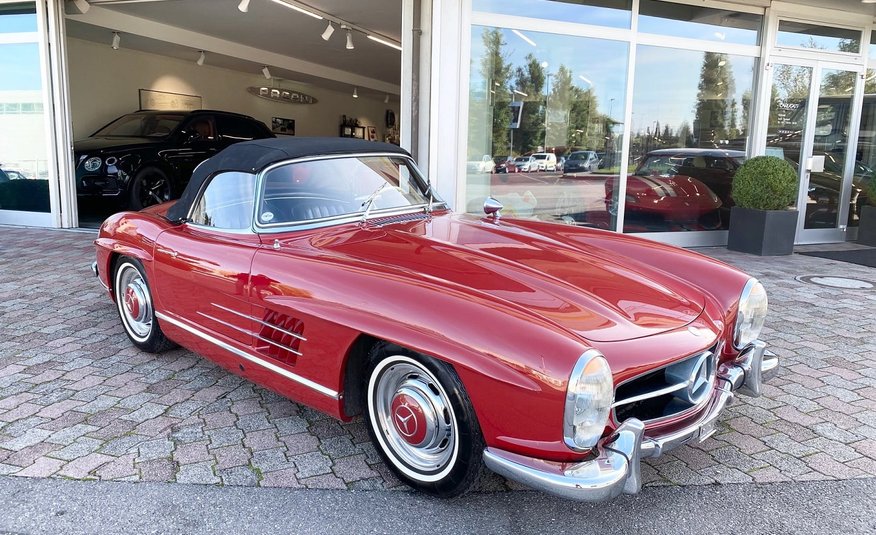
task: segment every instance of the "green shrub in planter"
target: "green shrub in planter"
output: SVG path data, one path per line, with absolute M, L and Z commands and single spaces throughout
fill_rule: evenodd
M 781 158 L 770 156 L 758 156 L 747 161 L 738 169 L 733 179 L 732 194 L 735 205 L 731 210 L 728 249 L 764 256 L 773 255 L 784 255 L 792 253 L 796 230 L 797 211 L 787 209 L 795 202 L 798 191 L 798 177 L 793 167 Z
M 737 206 L 761 210 L 785 210 L 796 201 L 798 189 L 798 177 L 796 172 L 790 164 L 783 159 L 773 156 L 758 156 L 746 161 L 737 171 L 733 179 L 732 188 L 732 197 Z

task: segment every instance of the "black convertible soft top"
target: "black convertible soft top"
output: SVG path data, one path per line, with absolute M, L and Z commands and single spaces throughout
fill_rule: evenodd
M 278 138 L 254 140 L 233 144 L 202 163 L 195 170 L 186 188 L 180 198 L 167 212 L 167 218 L 172 221 L 179 221 L 187 216 L 197 195 L 205 181 L 219 172 L 234 171 L 255 174 L 274 163 L 309 156 L 335 155 L 365 153 L 397 153 L 401 155 L 408 155 L 407 151 L 395 145 L 381 142 L 374 142 L 353 138 L 309 137 L 282 137 Z

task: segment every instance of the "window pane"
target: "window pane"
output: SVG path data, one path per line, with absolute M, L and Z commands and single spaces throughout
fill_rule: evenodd
M 35 5 L 32 1 L 19 3 L 0 5 L 0 33 L 11 33 L 34 32 L 38 31 Z
M 217 175 L 211 179 L 202 196 L 195 205 L 192 215 L 192 223 L 223 229 L 246 229 L 250 227 L 254 203 L 255 176 L 248 173 L 230 172 Z
M 651 0 L 641 0 L 640 5 L 639 32 L 652 33 L 688 38 L 739 44 L 755 45 L 759 44 L 759 32 L 762 22 L 762 15 L 745 13 Z
M 860 52 L 861 32 L 857 30 L 845 29 L 791 21 L 780 21 L 777 37 L 777 45 L 783 46 L 814 49 L 852 53 Z
M 755 58 L 708 52 L 690 51 L 643 46 L 637 50 L 636 79 L 634 85 L 630 162 L 625 199 L 625 232 L 721 230 L 728 228 L 732 176 L 746 154 Z
M 777 64 L 773 70 L 773 85 L 771 91 L 771 101 L 766 143 L 766 154 L 783 158 L 791 164 L 795 170 L 799 170 L 803 133 L 806 126 L 808 111 L 807 103 L 813 71 L 811 67 Z
M 264 226 L 324 220 L 352 215 L 407 208 L 419 208 L 430 202 L 423 183 L 412 178 L 417 176 L 405 159 L 379 156 L 337 158 L 294 163 L 273 169 L 265 175 L 263 199 L 259 212 L 259 223 Z
M 0 71 L 5 75 L 0 78 L 0 170 L 0 210 L 50 212 L 46 135 L 41 100 L 43 99 L 38 44 L 0 44 Z M 10 16 L 0 9 L 0 28 L 4 25 L 3 20 Z
M 535 18 L 620 28 L 629 28 L 631 20 L 631 0 L 518 0 L 511 2 L 504 0 L 473 0 L 473 10 L 479 11 Z
M 852 201 L 854 205 L 850 211 L 849 226 L 858 226 L 860 213 L 863 206 L 871 205 L 876 207 L 876 152 L 876 69 L 868 69 L 865 80 L 865 93 L 860 124 L 859 137 L 855 156 L 856 160 L 854 172 L 852 195 Z
M 615 228 L 614 216 L 606 209 L 612 203 L 606 199 L 606 182 L 618 173 L 623 125 L 628 45 L 621 42 L 530 32 L 525 37 L 539 43 L 537 47 L 527 43 L 515 30 L 473 26 L 468 127 L 468 160 L 466 180 L 466 211 L 481 215 L 485 197 L 492 196 L 504 204 L 505 214 L 573 224 Z M 594 153 L 583 165 L 570 165 L 564 172 L 565 159 L 578 150 Z
M 808 196 L 804 228 L 833 228 L 837 226 L 848 145 L 847 135 L 850 127 L 852 97 L 856 80 L 856 73 L 849 71 L 824 69 L 822 73 L 815 123 L 813 156 L 825 156 L 825 163 L 823 172 L 811 172 L 809 177 Z M 855 212 L 854 205 L 850 207 L 849 219 Z

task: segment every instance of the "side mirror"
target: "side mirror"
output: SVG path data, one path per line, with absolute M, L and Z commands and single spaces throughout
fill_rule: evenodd
M 485 213 L 495 219 L 499 219 L 501 216 L 500 211 L 503 207 L 502 203 L 493 197 L 489 197 L 485 200 L 483 209 Z

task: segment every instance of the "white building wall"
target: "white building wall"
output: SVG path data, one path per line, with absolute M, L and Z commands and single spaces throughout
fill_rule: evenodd
M 297 87 L 287 82 L 282 85 L 317 98 L 318 102 L 312 105 L 283 104 L 256 97 L 246 92 L 246 87 L 271 85 L 261 74 L 249 74 L 206 65 L 199 67 L 193 62 L 121 48 L 117 51 L 106 45 L 72 38 L 67 41 L 74 140 L 86 137 L 120 115 L 139 109 L 139 88 L 201 96 L 203 107 L 247 114 L 270 125 L 272 116 L 294 119 L 297 136 L 338 136 L 342 115 L 358 118 L 362 126 L 375 126 L 379 140 L 383 140 L 385 133 L 385 111 L 390 108 L 399 117 L 398 103 L 385 104 L 382 99 L 363 96 L 355 100 L 350 93 L 324 89 L 314 85 Z

